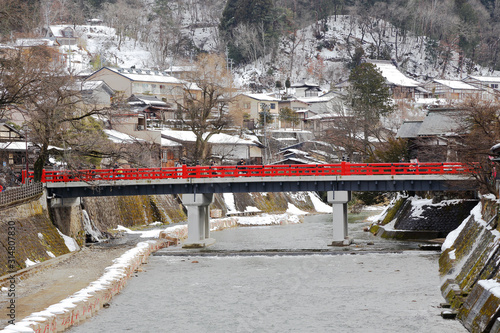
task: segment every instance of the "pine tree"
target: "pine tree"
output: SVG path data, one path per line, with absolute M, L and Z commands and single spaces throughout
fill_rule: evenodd
M 349 77 L 350 89 L 348 96 L 349 103 L 352 108 L 353 114 L 362 124 L 363 136 L 363 142 L 365 156 L 370 155 L 371 149 L 369 142 L 369 136 L 375 133 L 375 130 L 378 126 L 381 117 L 389 114 L 394 111 L 391 91 L 386 84 L 385 79 L 375 65 L 368 63 L 363 63 L 353 69 Z

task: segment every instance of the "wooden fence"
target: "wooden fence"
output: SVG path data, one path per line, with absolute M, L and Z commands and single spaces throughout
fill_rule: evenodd
M 16 203 L 20 203 L 29 199 L 31 199 L 39 195 L 43 192 L 43 183 L 37 182 L 36 183 L 32 183 L 15 188 L 9 188 L 2 192 L 0 192 L 0 208 L 2 208 Z

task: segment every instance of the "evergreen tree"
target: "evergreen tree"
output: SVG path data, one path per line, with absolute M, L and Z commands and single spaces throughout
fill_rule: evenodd
M 363 63 L 353 69 L 349 77 L 350 87 L 348 97 L 349 103 L 352 109 L 354 117 L 358 119 L 362 127 L 363 135 L 363 144 L 365 156 L 371 155 L 372 150 L 369 143 L 369 136 L 373 135 L 377 136 L 376 132 L 381 117 L 389 114 L 395 110 L 392 101 L 392 95 L 390 89 L 386 84 L 385 79 L 375 65 L 368 63 Z

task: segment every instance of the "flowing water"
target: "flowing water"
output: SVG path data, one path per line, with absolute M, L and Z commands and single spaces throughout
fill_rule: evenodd
M 330 215 L 308 215 L 301 224 L 261 227 L 241 227 L 211 233 L 218 243 L 203 251 L 184 249 L 173 247 L 159 251 L 144 267 L 145 271 L 136 274 L 121 293 L 113 298 L 109 308 L 101 310 L 97 316 L 69 331 L 74 332 L 315 332 L 398 332 L 452 333 L 467 332 L 458 321 L 441 319 L 440 303 L 445 302 L 439 293 L 438 252 L 420 251 L 417 243 L 381 240 L 361 230 L 370 223 L 365 218 L 374 212 L 365 212 L 350 216 L 349 231 L 355 242 L 347 248 L 328 247 L 332 230 Z

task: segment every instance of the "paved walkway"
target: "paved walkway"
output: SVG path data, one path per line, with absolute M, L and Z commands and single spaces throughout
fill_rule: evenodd
M 31 267 L 16 278 L 16 323 L 32 313 L 44 310 L 51 305 L 55 304 L 87 286 L 92 282 L 96 280 L 104 273 L 105 269 L 113 264 L 113 260 L 132 248 L 139 242 L 145 240 L 130 234 L 109 243 L 97 244 L 86 247 L 79 251 L 62 256 Z M 0 307 L 5 310 L 7 304 L 7 293 L 5 289 L 1 292 Z M 2 311 L 0 319 L 0 330 L 9 324 L 6 312 Z

